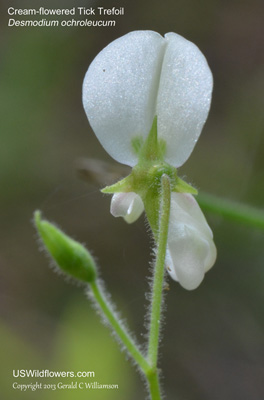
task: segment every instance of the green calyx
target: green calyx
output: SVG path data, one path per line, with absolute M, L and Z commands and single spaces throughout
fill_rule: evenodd
M 90 283 L 96 280 L 96 265 L 93 258 L 87 249 L 80 243 L 72 239 L 48 221 L 41 219 L 41 213 L 37 210 L 34 215 L 35 225 L 41 240 L 43 243 L 46 249 L 59 268 L 67 274 L 78 280 Z
M 158 220 L 160 199 L 161 179 L 164 174 L 168 176 L 170 180 L 172 192 L 176 192 L 198 194 L 197 190 L 177 176 L 177 169 L 164 161 L 164 157 L 166 152 L 166 144 L 164 140 L 159 140 L 157 132 L 157 117 L 155 117 L 149 134 L 144 142 L 141 137 L 137 137 L 132 140 L 132 144 L 133 150 L 138 154 L 138 164 L 132 170 L 131 174 L 113 185 L 105 187 L 101 192 L 105 193 L 136 192 L 142 199 L 149 222 L 155 235 L 158 228 Z

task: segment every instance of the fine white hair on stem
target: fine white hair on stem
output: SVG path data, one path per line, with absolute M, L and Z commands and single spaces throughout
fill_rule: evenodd
M 146 379 L 143 372 L 129 352 L 116 332 L 113 328 L 96 299 L 93 292 L 92 288 L 88 284 L 86 291 L 87 298 L 89 299 L 93 307 L 99 316 L 103 324 L 109 328 L 111 332 L 111 334 L 118 344 L 122 352 L 126 354 L 127 358 L 129 358 L 133 365 L 137 368 L 141 375 L 144 380 Z M 118 322 L 122 329 L 126 332 L 133 342 L 137 347 L 139 351 L 143 352 L 143 348 L 138 342 L 134 334 L 131 333 L 127 325 L 127 322 L 122 318 L 120 313 L 116 310 L 116 305 L 112 302 L 110 293 L 105 289 L 105 285 L 103 279 L 97 279 L 97 287 L 99 288 L 100 292 L 108 306 L 112 314 Z
M 145 294 L 145 296 L 147 303 L 145 307 L 146 311 L 144 321 L 144 325 L 147 333 L 146 334 L 148 338 L 149 336 L 151 317 L 151 309 L 152 295 L 153 297 L 152 290 L 154 281 L 155 267 L 155 260 L 153 260 L 150 264 L 150 265 L 149 269 L 151 274 L 147 279 L 149 287 L 149 291 Z M 160 328 L 159 334 L 160 336 L 160 343 L 162 343 L 163 331 L 165 323 L 165 318 L 166 304 L 165 302 L 166 290 L 168 279 L 168 274 L 164 274 L 163 287 L 161 303 L 161 307 Z M 155 250 L 152 251 L 156 252 Z
M 147 277 L 148 287 L 149 285 L 149 291 L 145 293 L 146 302 L 145 309 L 146 311 L 144 319 L 144 325 L 146 332 L 144 335 L 145 338 L 148 339 L 150 330 L 151 316 L 151 306 L 153 295 L 153 291 L 152 293 L 154 281 L 155 268 L 157 252 L 157 245 L 154 237 L 153 232 L 146 217 L 145 219 L 145 224 L 147 232 L 150 234 L 151 246 L 151 256 L 152 260 L 150 261 L 149 266 L 150 276 Z M 159 332 L 160 338 L 159 342 L 162 343 L 163 330 L 165 322 L 165 314 L 166 308 L 165 299 L 166 289 L 168 279 L 168 275 L 164 271 L 163 287 L 161 303 L 160 331 Z M 147 353 L 148 348 L 147 347 L 148 345 L 146 341 L 145 346 L 145 352 Z M 160 357 L 160 351 L 157 356 Z M 157 236 L 160 232 L 156 232 Z

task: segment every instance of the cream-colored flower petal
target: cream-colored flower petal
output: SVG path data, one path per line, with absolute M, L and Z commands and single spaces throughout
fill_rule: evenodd
M 213 82 L 212 75 L 205 58 L 196 45 L 180 36 L 174 33 L 167 33 L 165 37 L 167 44 L 162 67 L 157 101 L 158 131 L 159 136 L 166 140 L 167 146 L 166 161 L 171 164 L 177 167 L 181 166 L 189 157 L 198 139 L 208 114 L 210 107 Z
M 171 211 L 168 240 L 168 246 L 166 260 L 166 266 L 169 273 L 173 279 L 178 281 L 185 289 L 192 290 L 198 287 L 202 281 L 205 273 L 212 267 L 215 262 L 216 256 L 216 248 L 213 241 L 212 233 L 198 205 L 193 196 L 179 193 L 172 193 Z
M 111 202 L 110 211 L 113 216 L 118 217 L 123 217 L 127 223 L 132 223 L 136 221 L 140 216 L 144 210 L 144 206 L 142 200 L 137 194 L 133 192 L 127 193 L 115 193 L 112 198 Z
M 186 225 L 190 225 L 201 231 L 205 236 L 209 238 L 213 238 L 213 234 L 211 229 L 208 224 L 205 217 L 198 204 L 194 196 L 188 193 L 177 193 L 173 192 L 172 195 L 172 205 L 171 218 L 179 218 L 180 215 L 180 220 Z
M 173 265 L 170 267 L 176 276 L 178 281 L 185 289 L 190 290 L 196 289 L 202 281 L 205 273 L 204 262 L 208 252 L 208 244 L 206 240 L 202 239 L 197 230 L 190 228 L 183 224 L 182 229 L 182 234 L 174 240 L 172 239 L 169 244 L 169 249 Z
M 137 162 L 137 156 L 133 150 L 131 140 L 137 136 L 147 137 L 155 115 L 155 106 L 161 68 L 166 41 L 158 33 L 151 31 L 134 31 L 123 36 L 112 42 L 98 54 L 91 64 L 85 76 L 83 87 L 83 104 L 90 124 L 99 140 L 105 149 L 115 160 L 127 165 L 134 166 Z

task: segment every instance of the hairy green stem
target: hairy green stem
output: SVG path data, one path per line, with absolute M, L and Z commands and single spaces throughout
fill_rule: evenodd
M 155 372 L 151 374 L 150 373 L 147 377 L 149 385 L 149 389 L 151 397 L 151 400 L 160 400 L 162 399 L 160 391 L 159 380 L 157 371 L 155 369 Z
M 240 223 L 260 229 L 264 230 L 264 211 L 250 206 L 218 197 L 210 194 L 204 193 L 199 193 L 197 200 L 201 207 L 205 210 L 219 215 L 232 221 Z
M 170 180 L 168 176 L 164 174 L 161 179 L 161 201 L 157 247 L 157 252 L 152 291 L 150 325 L 148 351 L 148 361 L 152 370 L 148 377 L 148 380 L 152 399 L 159 400 L 161 398 L 158 380 L 157 362 L 158 358 L 159 337 L 161 321 L 162 299 L 163 285 L 165 265 L 165 261 L 167 244 L 169 224 L 171 195 Z
M 129 334 L 125 329 L 120 323 L 114 312 L 111 307 L 104 295 L 102 290 L 98 282 L 99 281 L 95 281 L 90 284 L 93 294 L 94 298 L 100 307 L 101 311 L 107 319 L 110 324 L 132 357 L 140 367 L 146 376 L 149 372 L 150 367 L 148 363 Z

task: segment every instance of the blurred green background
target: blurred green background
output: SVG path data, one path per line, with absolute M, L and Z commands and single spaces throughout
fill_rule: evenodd
M 84 75 L 91 61 L 101 49 L 114 39 L 132 30 L 149 29 L 164 33 L 174 31 L 194 42 L 204 53 L 213 72 L 215 82 L 211 112 L 198 144 L 190 158 L 179 172 L 201 190 L 261 208 L 264 202 L 264 129 L 263 110 L 264 77 L 263 26 L 264 4 L 261 0 L 196 0 L 94 1 L 5 1 L 1 2 L 0 70 L 1 134 L 0 158 L 1 206 L 0 260 L 1 268 L 1 350 L 0 392 L 3 399 L 53 399 L 132 400 L 145 398 L 144 384 L 99 319 L 85 298 L 82 289 L 66 282 L 49 268 L 47 260 L 39 250 L 32 222 L 33 211 L 40 208 L 49 220 L 57 222 L 68 234 L 85 243 L 97 258 L 104 279 L 114 301 L 142 343 L 145 335 L 144 316 L 147 304 L 145 293 L 149 290 L 148 283 L 151 241 L 147 234 L 144 218 L 129 226 L 109 214 L 110 197 L 101 195 L 97 185 L 80 180 L 76 172 L 76 163 L 81 157 L 96 158 L 118 166 L 101 147 L 88 124 L 81 102 L 81 88 Z M 218 250 L 218 260 L 198 290 L 187 292 L 172 280 L 166 298 L 166 322 L 163 332 L 160 362 L 163 372 L 162 384 L 168 400 L 262 400 L 264 396 L 264 264 L 264 233 L 253 229 L 228 222 L 216 216 L 207 214 Z M 116 28 L 7 28 L 7 9 L 10 5 L 21 8 L 38 7 L 62 8 L 84 6 L 125 7 L 125 16 L 116 17 Z M 12 369 L 35 369 L 95 371 L 97 382 L 119 384 L 119 391 L 96 390 L 92 392 L 77 390 L 21 392 L 12 390 Z M 43 382 L 55 384 L 58 380 L 38 379 Z M 21 379 L 17 382 L 30 383 L 37 379 Z

